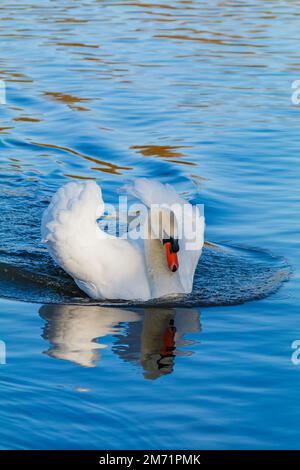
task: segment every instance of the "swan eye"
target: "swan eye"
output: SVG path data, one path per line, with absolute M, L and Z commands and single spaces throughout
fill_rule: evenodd
M 177 253 L 179 250 L 179 244 L 178 239 L 176 239 L 172 237 L 171 237 L 167 239 L 163 239 L 163 244 L 168 243 L 170 243 L 170 252 L 173 253 Z

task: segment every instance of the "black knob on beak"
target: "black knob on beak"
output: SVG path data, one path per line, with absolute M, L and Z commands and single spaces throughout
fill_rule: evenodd
M 170 239 L 163 239 L 163 244 L 164 244 L 168 242 L 170 243 L 170 252 L 173 253 L 177 253 L 179 250 L 179 244 L 178 239 L 176 239 L 172 237 L 168 238 Z

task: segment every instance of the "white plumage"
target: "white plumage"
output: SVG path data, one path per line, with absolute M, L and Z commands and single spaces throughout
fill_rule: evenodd
M 179 268 L 177 272 L 171 272 L 167 266 L 164 249 L 160 239 L 133 240 L 115 237 L 101 230 L 96 221 L 104 213 L 104 205 L 101 190 L 95 182 L 70 182 L 61 187 L 53 197 L 50 204 L 43 214 L 41 231 L 43 241 L 46 245 L 51 256 L 75 281 L 78 286 L 93 299 L 147 300 L 168 295 L 191 292 L 194 274 L 202 249 L 204 238 L 204 218 L 196 207 L 181 198 L 172 187 L 152 180 L 138 179 L 126 190 L 151 209 L 153 204 L 163 207 L 171 204 L 178 228 L 183 224 L 182 210 L 183 206 L 187 215 L 184 219 L 184 223 L 187 228 L 179 240 Z M 189 222 L 197 222 L 197 233 L 193 240 Z M 187 249 L 192 241 L 193 249 Z

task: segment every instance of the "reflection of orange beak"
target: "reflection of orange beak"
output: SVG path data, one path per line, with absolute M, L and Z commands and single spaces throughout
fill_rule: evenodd
M 171 252 L 171 243 L 169 242 L 165 242 L 164 245 L 166 250 L 167 262 L 169 267 L 172 272 L 176 272 L 178 270 L 179 266 L 178 257 L 177 258 L 177 253 Z

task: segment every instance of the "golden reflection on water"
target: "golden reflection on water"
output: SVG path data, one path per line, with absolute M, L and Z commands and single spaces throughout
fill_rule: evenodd
M 55 22 L 58 23 L 88 23 L 89 21 L 88 19 L 66 18 L 62 18 L 60 19 L 56 19 Z
M 89 111 L 90 109 L 85 107 L 79 106 L 78 107 L 77 103 L 87 102 L 92 100 L 89 98 L 84 98 L 78 97 L 73 95 L 60 92 L 44 92 L 43 94 L 46 96 L 51 98 L 59 102 L 61 102 L 65 104 L 71 109 L 79 111 Z
M 185 157 L 185 154 L 179 151 L 179 149 L 190 148 L 192 147 L 190 146 L 162 145 L 145 145 L 137 146 L 139 145 L 134 145 L 129 148 L 135 150 L 144 156 L 149 157 L 158 157 L 164 159 L 172 163 L 195 166 L 196 163 L 185 160 L 176 160 L 176 158 Z
M 22 117 L 17 117 L 13 119 L 14 121 L 21 122 L 32 122 L 32 123 L 36 122 L 40 122 L 43 120 L 41 119 L 35 118 L 24 116 Z
M 1 70 L 0 73 L 0 78 L 5 80 L 6 82 L 21 83 L 33 83 L 33 80 L 26 75 L 26 74 L 19 72 L 12 72 L 5 70 Z
M 99 45 L 95 44 L 75 43 L 77 42 L 57 42 L 56 44 L 61 46 L 72 47 L 92 48 L 96 49 L 100 47 Z
M 31 144 L 35 146 L 48 148 L 51 149 L 56 149 L 82 158 L 88 161 L 93 162 L 101 166 L 91 168 L 91 169 L 99 171 L 107 172 L 113 174 L 121 174 L 121 170 L 131 170 L 131 167 L 119 166 L 119 165 L 104 161 L 94 157 L 89 156 L 75 150 L 66 147 L 53 144 L 37 142 L 31 141 Z
M 154 9 L 152 8 L 164 9 L 168 9 L 175 10 L 178 8 L 177 7 L 173 5 L 163 4 L 149 3 L 127 2 L 129 3 L 126 2 L 122 3 L 115 3 L 114 6 L 131 6 L 143 8 L 149 8 Z
M 196 166 L 198 165 L 194 162 L 183 160 L 177 160 L 169 159 L 168 161 L 172 163 L 183 165 L 192 166 Z
M 163 38 L 179 40 L 197 41 L 200 42 L 213 44 L 224 45 L 228 45 L 223 40 L 213 39 L 201 37 L 195 37 L 184 35 L 176 35 L 158 34 L 153 36 L 156 38 Z
M 165 145 L 148 145 L 136 146 L 134 145 L 129 148 L 136 150 L 137 150 L 145 156 L 156 156 L 164 158 L 175 157 L 181 157 L 185 155 L 177 150 L 184 147 L 177 146 Z
M 87 180 L 94 180 L 97 178 L 92 177 L 76 175 L 67 173 L 64 173 L 64 176 L 72 179 Z
M 12 129 L 15 127 L 9 126 L 6 127 L 0 127 L 0 133 L 7 134 L 8 134 L 8 132 L 4 132 Z

